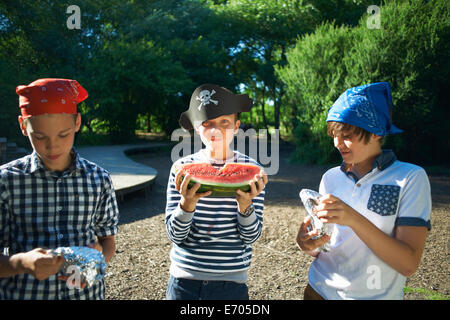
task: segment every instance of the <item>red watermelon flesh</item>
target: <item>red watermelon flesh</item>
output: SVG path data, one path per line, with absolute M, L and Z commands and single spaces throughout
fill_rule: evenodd
M 260 173 L 261 168 L 256 165 L 244 163 L 227 163 L 220 170 L 216 169 L 208 163 L 189 163 L 183 165 L 181 168 L 183 175 L 188 174 L 192 177 L 188 187 L 190 187 L 197 182 L 201 183 L 201 186 L 197 192 L 199 193 L 211 190 L 212 192 L 211 196 L 235 196 L 237 188 L 247 192 L 250 190 L 249 182 L 253 180 L 256 174 Z

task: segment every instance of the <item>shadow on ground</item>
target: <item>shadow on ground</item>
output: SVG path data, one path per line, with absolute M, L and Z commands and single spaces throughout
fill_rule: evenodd
M 300 251 L 294 242 L 300 223 L 303 219 L 305 212 L 297 195 L 301 188 L 317 189 L 322 175 L 328 167 L 324 166 L 306 166 L 288 163 L 289 153 L 280 152 L 280 173 L 269 177 L 266 193 L 263 230 L 260 238 L 253 246 L 252 264 L 249 273 L 248 283 L 250 299 L 302 299 L 304 289 L 308 280 L 308 271 L 313 258 Z M 152 191 L 145 197 L 143 192 L 126 195 L 124 201 L 119 204 L 121 216 L 119 233 L 116 238 L 117 248 L 115 257 L 108 266 L 106 298 L 123 300 L 146 299 L 160 300 L 165 298 L 170 265 L 169 252 L 172 245 L 166 235 L 164 220 L 167 182 L 170 168 L 172 164 L 169 152 L 159 154 L 143 154 L 132 156 L 133 160 L 150 166 L 159 171 Z M 449 236 L 450 181 L 447 177 L 431 175 L 430 179 L 433 201 L 433 211 L 431 217 L 432 230 L 429 232 L 421 264 L 415 274 L 406 281 L 409 293 L 405 293 L 404 299 L 418 300 L 428 298 L 420 291 L 423 289 L 444 295 L 450 295 L 448 276 L 450 254 L 447 249 Z

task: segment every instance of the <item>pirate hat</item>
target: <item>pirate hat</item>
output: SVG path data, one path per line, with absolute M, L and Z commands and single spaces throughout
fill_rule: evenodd
M 203 84 L 195 89 L 191 97 L 189 109 L 181 114 L 179 121 L 179 125 L 186 130 L 190 130 L 196 128 L 204 122 L 204 121 L 216 118 L 220 116 L 243 112 L 249 112 L 253 105 L 253 100 L 246 94 L 234 94 L 227 89 L 213 84 Z

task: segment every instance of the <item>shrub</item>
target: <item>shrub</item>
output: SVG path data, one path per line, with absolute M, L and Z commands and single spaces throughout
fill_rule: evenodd
M 326 134 L 326 116 L 329 108 L 345 89 L 367 83 L 385 81 L 391 84 L 394 107 L 393 122 L 405 132 L 388 138 L 384 147 L 393 147 L 400 159 L 422 164 L 435 163 L 449 163 L 450 154 L 441 151 L 449 149 L 447 120 L 449 111 L 446 93 L 449 89 L 449 26 L 447 20 L 447 14 L 450 9 L 448 1 L 443 0 L 427 1 L 387 1 L 381 8 L 381 29 L 369 29 L 366 24 L 367 16 L 362 17 L 358 26 L 354 28 L 336 26 L 332 23 L 323 24 L 313 34 L 302 37 L 288 54 L 288 64 L 285 68 L 277 70 L 279 77 L 286 85 L 287 100 L 297 111 L 297 119 L 299 123 L 295 131 L 297 144 L 295 158 L 305 163 L 322 163 L 334 161 L 336 157 L 330 138 Z

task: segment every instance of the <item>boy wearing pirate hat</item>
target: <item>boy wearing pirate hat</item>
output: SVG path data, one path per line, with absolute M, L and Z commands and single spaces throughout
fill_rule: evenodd
M 13 161 L 0 167 L 0 247 L 9 247 L 10 256 L 0 255 L 0 299 L 104 299 L 105 287 L 103 280 L 88 288 L 83 285 L 79 288 L 67 285 L 63 276 L 56 275 L 63 261 L 61 257 L 47 253 L 47 249 L 71 246 L 89 246 L 102 252 L 108 262 L 115 253 L 115 242 L 114 237 L 118 229 L 118 209 L 111 179 L 108 173 L 97 165 L 82 158 L 73 148 L 74 137 L 81 125 L 81 118 L 76 105 L 88 97 L 87 91 L 74 79 L 38 79 L 26 86 L 18 86 L 16 91 L 19 96 L 19 105 L 21 112 L 19 123 L 23 134 L 27 136 L 34 150 L 32 154 Z
M 216 198 L 208 197 L 211 192 L 195 193 L 201 185 L 197 183 L 189 190 L 188 185 L 190 178 L 188 174 L 181 183 L 181 172 L 176 173 L 175 168 L 183 164 L 193 162 L 208 162 L 218 170 L 228 162 L 234 162 L 258 164 L 255 160 L 237 151 L 231 149 L 230 145 L 240 126 L 239 113 L 250 111 L 253 101 L 245 94 L 234 94 L 230 91 L 217 85 L 205 84 L 196 88 L 191 97 L 189 109 L 181 115 L 179 123 L 186 130 L 194 129 L 200 136 L 205 148 L 196 153 L 180 159 L 173 164 L 170 172 L 167 193 L 166 218 L 166 229 L 169 238 L 173 243 L 170 255 L 171 262 L 169 282 L 166 294 L 168 299 L 248 299 L 248 289 L 246 285 L 247 273 L 250 266 L 252 249 L 251 244 L 257 240 L 261 234 L 265 187 L 268 181 L 266 174 L 262 170 L 250 184 L 251 190 L 247 192 L 237 191 L 236 196 L 232 198 Z

